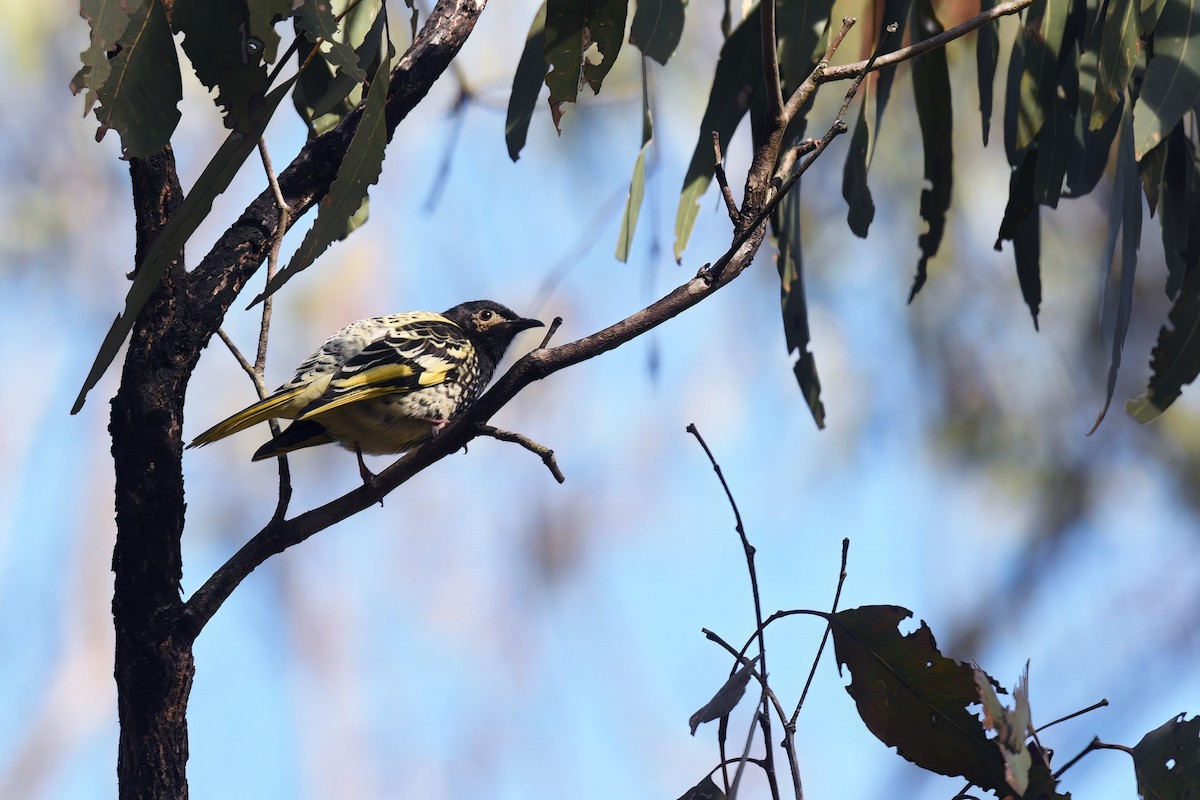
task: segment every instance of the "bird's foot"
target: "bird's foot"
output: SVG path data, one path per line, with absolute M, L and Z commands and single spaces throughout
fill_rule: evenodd
M 361 477 L 365 486 L 371 489 L 378 489 L 377 476 L 369 470 L 365 463 L 361 447 L 356 444 L 355 451 Z M 383 506 L 383 498 L 379 500 L 381 507 Z

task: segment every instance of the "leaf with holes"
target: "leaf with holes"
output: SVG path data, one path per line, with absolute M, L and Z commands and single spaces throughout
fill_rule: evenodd
M 1151 367 L 1152 373 L 1147 390 L 1144 394 L 1125 403 L 1126 412 L 1140 422 L 1147 423 L 1157 418 L 1178 398 L 1184 385 L 1192 383 L 1200 372 L 1200 269 L 1193 268 L 1186 272 L 1178 295 L 1168 317 L 1168 322 L 1160 330 L 1157 342 L 1152 352 Z
M 946 658 L 938 651 L 932 632 L 923 622 L 915 632 L 901 636 L 897 626 L 913 613 L 897 606 L 867 606 L 838 612 L 830 617 L 838 665 L 849 668 L 853 680 L 846 688 L 855 701 L 861 718 L 873 734 L 908 760 L 926 770 L 949 776 L 961 776 L 979 786 L 1005 797 L 1004 761 L 998 749 L 988 738 L 982 722 L 967 708 L 979 701 L 974 668 L 969 665 Z
M 1028 694 L 1028 661 L 1013 693 L 1014 707 L 1010 709 L 1001 703 L 988 675 L 976 667 L 975 674 L 977 687 L 984 714 L 983 721 L 985 728 L 995 732 L 994 744 L 998 747 L 1005 763 L 1006 783 L 1024 797 L 1028 790 L 1033 759 L 1026 743 L 1031 727 L 1031 716 Z
M 1139 795 L 1143 798 L 1186 798 L 1200 796 L 1200 715 L 1187 720 L 1181 714 L 1146 735 L 1132 748 Z
M 544 45 L 545 62 L 551 67 L 544 77 L 550 92 L 549 103 L 556 128 L 560 127 L 563 103 L 576 101 L 582 75 L 595 94 L 599 92 L 604 78 L 612 68 L 623 44 L 625 24 L 628 7 L 624 0 L 547 0 Z M 595 61 L 588 55 L 594 46 L 600 61 Z
M 129 25 L 131 17 L 140 13 L 143 9 L 145 0 L 128 0 L 121 2 L 114 0 L 81 0 L 80 15 L 90 24 L 90 40 L 88 48 L 81 52 L 82 67 L 71 80 L 70 89 L 75 95 L 85 90 L 84 116 L 90 111 L 97 101 L 97 90 L 105 84 L 111 72 L 110 54 L 115 54 L 118 41 Z
M 207 89 L 216 91 L 215 103 L 225 111 L 224 124 L 231 129 L 246 132 L 253 128 L 251 106 L 261 101 L 268 86 L 268 74 L 263 58 L 263 42 L 250 38 L 248 7 L 244 0 L 175 0 L 171 20 L 174 32 L 184 35 L 181 46 L 190 61 L 198 79 Z

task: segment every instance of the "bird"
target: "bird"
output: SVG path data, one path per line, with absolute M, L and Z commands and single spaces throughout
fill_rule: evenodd
M 487 299 L 461 303 L 442 313 L 418 311 L 358 320 L 339 330 L 297 368 L 294 377 L 270 395 L 223 420 L 194 438 L 187 448 L 207 445 L 272 418 L 293 420 L 289 426 L 255 451 L 251 461 L 260 461 L 305 448 L 333 442 L 356 452 L 364 481 L 371 483 L 362 454 L 400 454 L 431 438 L 455 416 L 478 399 L 517 333 L 545 324 L 537 319 L 523 318 L 505 306 Z

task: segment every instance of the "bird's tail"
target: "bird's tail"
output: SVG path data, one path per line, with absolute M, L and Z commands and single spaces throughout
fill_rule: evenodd
M 293 418 L 298 410 L 288 406 L 308 387 L 298 386 L 272 395 L 240 411 L 197 436 L 187 447 L 191 448 L 209 444 L 262 422 L 272 418 Z
M 303 420 L 290 425 L 285 430 L 258 449 L 252 457 L 251 461 L 258 461 L 282 455 L 303 448 L 329 443 L 335 441 L 318 422 Z

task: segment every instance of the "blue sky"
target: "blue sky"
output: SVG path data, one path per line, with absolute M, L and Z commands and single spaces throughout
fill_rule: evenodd
M 1141 428 L 1115 409 L 1096 435 L 1086 439 L 1106 366 L 1097 318 L 1104 195 L 1075 202 L 1046 219 L 1042 333 L 1032 332 L 1008 254 L 991 251 L 1008 177 L 1001 151 L 979 151 L 970 43 L 950 50 L 959 73 L 958 181 L 949 234 L 918 302 L 904 305 L 916 253 L 920 175 L 907 90 L 899 80 L 871 176 L 879 212 L 867 241 L 849 236 L 840 195 L 841 141 L 802 187 L 814 339 L 829 425 L 817 432 L 794 384 L 778 320 L 778 284 L 768 255 L 727 289 L 644 339 L 531 386 L 495 419 L 555 449 L 568 483 L 559 487 L 533 455 L 511 445 L 482 440 L 422 474 L 377 506 L 270 561 L 240 587 L 200 637 L 190 715 L 192 797 L 677 797 L 717 762 L 712 725 L 689 738 L 686 719 L 723 682 L 730 660 L 699 633 L 704 626 L 740 642 L 752 631 L 753 609 L 731 511 L 687 424 L 695 422 L 721 462 L 756 547 L 765 610 L 829 606 L 843 537 L 853 540 L 843 605 L 903 604 L 929 623 L 949 656 L 976 661 L 1010 686 L 1028 658 L 1034 721 L 1045 721 L 1107 697 L 1113 706 L 1051 732 L 1063 760 L 1096 736 L 1128 745 L 1179 711 L 1197 712 L 1196 637 L 1188 625 L 1200 586 L 1200 542 L 1179 470 L 1196 439 L 1191 394 L 1154 428 Z M 98 146 L 65 86 L 85 31 L 68 13 L 28 11 L 15 30 L 44 44 L 8 66 L 4 100 L 28 96 L 28 126 L 3 133 L 7 153 L 31 153 L 29 131 L 46 131 L 62 160 L 0 162 L 5 178 L 32 199 L 9 209 L 0 274 L 0 337 L 40 379 L 11 383 L 0 455 L 0 745 L 0 795 L 24 798 L 115 798 L 115 694 L 111 679 L 112 478 L 105 427 L 114 369 L 75 418 L 66 412 L 127 286 L 133 229 L 114 135 Z M 568 112 L 560 139 L 542 108 L 517 165 L 504 155 L 502 102 L 533 9 L 489 8 L 462 56 L 464 73 L 483 99 L 469 108 L 437 208 L 425 207 L 449 133 L 455 86 L 442 84 L 400 129 L 372 195 L 371 222 L 290 284 L 278 300 L 267 377 L 275 385 L 328 334 L 355 318 L 488 297 L 543 318 L 564 317 L 559 342 L 587 334 L 644 306 L 724 251 L 730 224 L 710 191 L 682 267 L 668 258 L 677 193 L 707 89 L 718 20 L 713 9 L 693 6 L 676 69 L 655 70 L 657 158 L 631 263 L 613 261 L 619 217 L 601 212 L 626 183 L 639 143 L 638 75 L 633 50 L 623 53 L 601 96 Z M 962 782 L 926 778 L 865 731 L 828 652 L 799 723 L 800 760 L 808 796 L 949 798 Z M 184 590 L 189 593 L 267 520 L 274 505 L 274 467 L 247 460 L 263 438 L 256 430 L 184 455 L 188 497 Z M 188 437 L 250 401 L 250 384 L 218 342 L 204 353 L 187 404 Z M 352 454 L 324 447 L 294 456 L 295 512 L 331 499 L 358 482 Z M 786 621 L 770 629 L 771 681 L 787 706 L 795 702 L 821 632 L 812 621 Z M 221 123 L 193 84 L 176 144 L 185 186 L 203 166 Z M 1072 770 L 1065 786 L 1079 797 L 1135 797 L 1132 772 L 1122 754 L 1096 753 Z M 1087 477 L 1082 508 L 1052 549 L 1026 557 L 1054 501 L 1070 496 L 1063 474 Z M 251 164 L 188 249 L 193 264 L 263 180 Z M 1159 316 L 1150 300 L 1145 324 L 1132 332 L 1118 399 L 1137 393 Z M 286 109 L 267 134 L 277 165 L 297 149 L 303 130 Z M 245 348 L 255 339 L 256 314 L 234 310 L 226 327 Z M 1157 226 L 1148 223 L 1143 274 L 1157 282 Z M 955 650 L 954 634 L 981 617 L 987 636 Z M 731 175 L 746 167 L 745 130 L 729 150 Z M 540 288 L 566 256 L 575 261 L 548 296 Z M 1021 570 L 1042 559 L 1046 568 L 1024 583 Z M 732 724 L 740 740 L 749 716 L 741 707 Z

